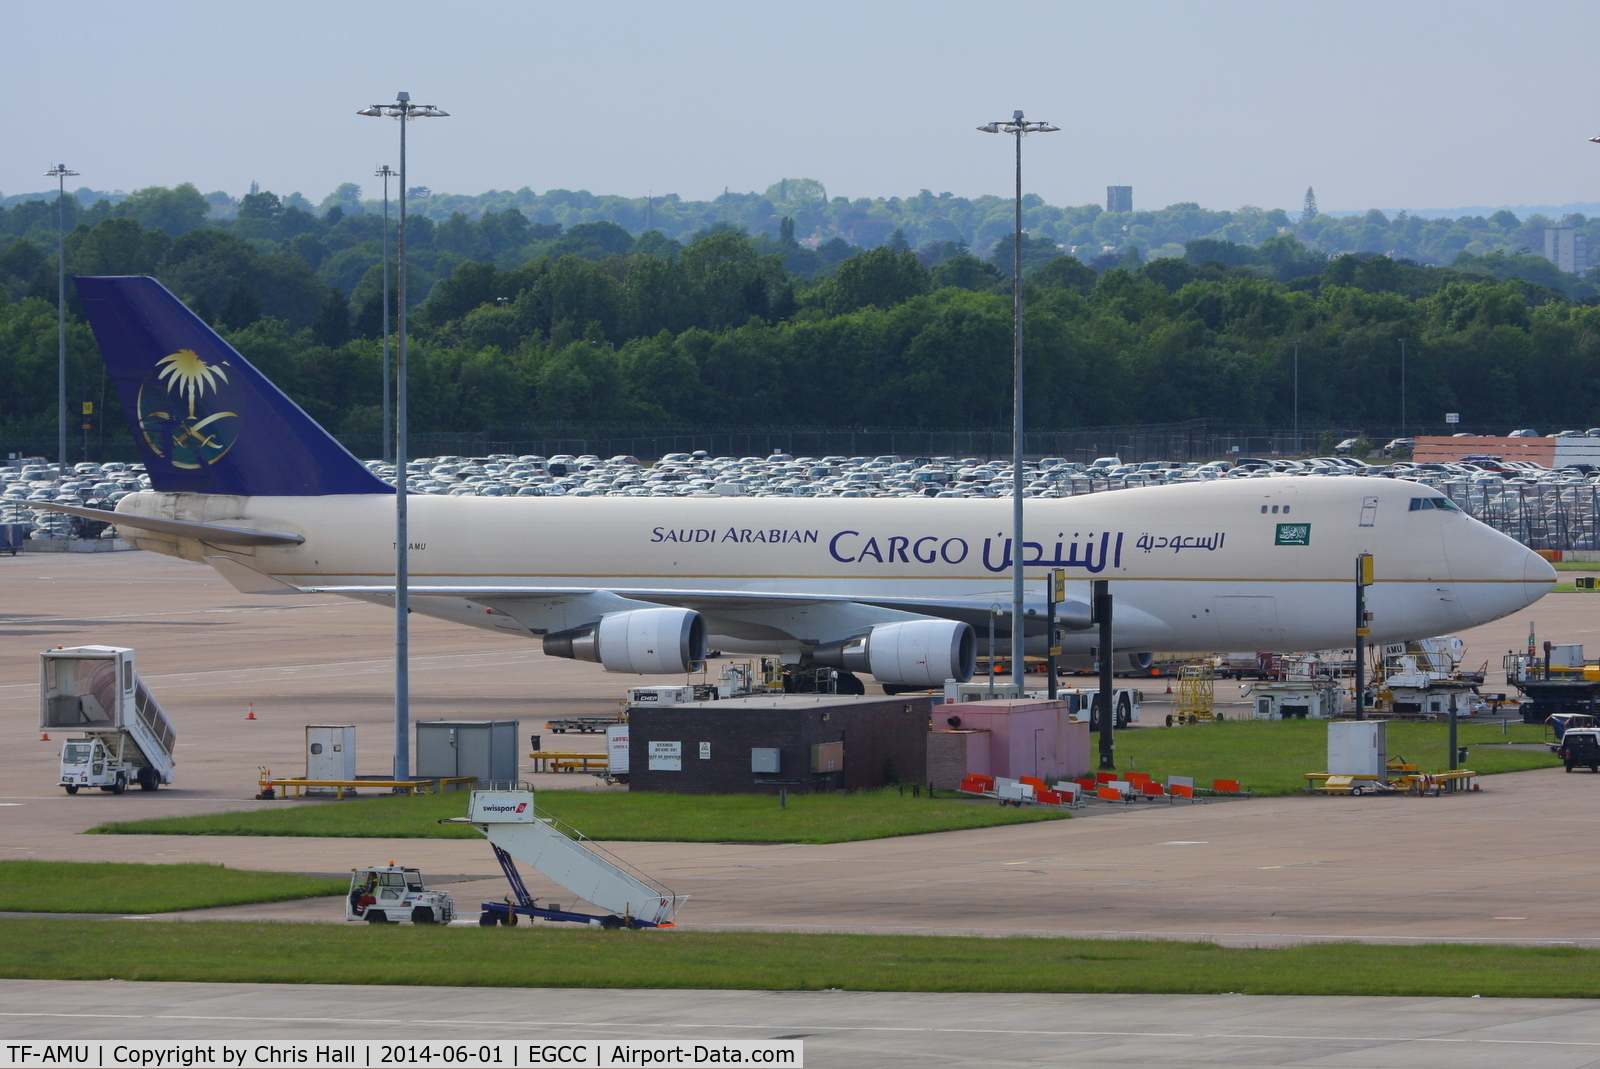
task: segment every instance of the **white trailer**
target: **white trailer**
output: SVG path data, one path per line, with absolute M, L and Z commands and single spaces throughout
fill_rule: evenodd
M 687 899 L 606 852 L 575 830 L 536 809 L 532 790 L 472 791 L 469 814 L 466 818 L 451 818 L 451 822 L 470 823 L 487 837 L 510 885 L 515 900 L 482 903 L 481 926 L 516 925 L 519 916 L 588 924 L 604 928 L 670 927 L 679 906 Z M 565 909 L 552 901 L 541 907 L 527 889 L 514 862 L 521 861 L 581 899 L 609 912 L 594 915 Z
M 52 729 L 82 732 L 80 737 L 67 739 L 62 746 L 59 783 L 70 794 L 91 786 L 118 795 L 134 782 L 147 792 L 172 782 L 176 735 L 163 710 L 135 670 L 133 649 L 105 646 L 48 649 L 41 654 L 40 699 L 40 727 L 45 733 Z

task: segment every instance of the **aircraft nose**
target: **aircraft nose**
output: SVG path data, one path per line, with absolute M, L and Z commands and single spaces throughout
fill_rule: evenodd
M 1457 603 L 1472 627 L 1515 613 L 1532 604 L 1549 592 L 1556 580 L 1556 573 L 1548 561 L 1510 537 L 1476 521 L 1463 517 L 1446 524 L 1441 532 Z
M 1557 572 L 1548 560 L 1531 550 L 1525 550 L 1523 574 L 1525 591 L 1529 604 L 1539 599 L 1551 590 L 1558 577 Z

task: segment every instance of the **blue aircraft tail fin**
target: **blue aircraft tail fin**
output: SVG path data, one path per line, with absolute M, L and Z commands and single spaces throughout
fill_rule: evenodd
M 155 279 L 144 277 L 76 277 L 78 292 L 155 490 L 262 496 L 299 496 L 392 493 L 393 489 L 369 472 L 356 458 Z

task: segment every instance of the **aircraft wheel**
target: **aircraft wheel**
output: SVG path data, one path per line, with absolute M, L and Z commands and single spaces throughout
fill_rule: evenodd
M 413 924 L 422 925 L 431 925 L 436 923 L 436 919 L 433 911 L 430 907 L 422 906 L 417 906 L 412 909 L 411 917 Z
M 75 795 L 78 791 L 78 786 L 74 784 L 68 784 L 64 786 L 65 791 L 70 795 Z
M 480 916 L 478 923 L 480 927 L 495 927 L 498 923 L 498 918 L 496 914 L 492 912 L 483 912 Z
M 365 915 L 365 920 L 370 924 L 380 925 L 389 923 L 386 912 L 381 910 L 374 910 L 369 908 Z

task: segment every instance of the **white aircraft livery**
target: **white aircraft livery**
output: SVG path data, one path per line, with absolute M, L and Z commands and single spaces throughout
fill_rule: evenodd
M 1354 640 L 1356 555 L 1373 553 L 1377 580 L 1367 593 L 1372 642 L 1394 642 L 1467 629 L 1522 609 L 1550 591 L 1556 572 L 1539 555 L 1466 515 L 1431 487 L 1377 477 L 1233 479 L 1028 502 L 1025 542 L 1013 547 L 1006 499 L 490 498 L 420 495 L 409 498 L 410 603 L 416 612 L 541 641 L 546 654 L 596 661 L 612 672 L 683 674 L 712 647 L 837 667 L 897 687 L 926 687 L 971 677 L 977 641 L 995 603 L 1009 604 L 1011 555 L 1020 551 L 1028 577 L 1028 652 L 1045 653 L 1045 581 L 1054 568 L 1069 576 L 1068 601 L 1059 608 L 1066 655 L 1088 656 L 1098 641 L 1087 611 L 1090 580 L 1108 580 L 1115 599 L 1115 651 L 1301 650 L 1348 647 Z M 240 591 L 255 593 L 332 593 L 393 605 L 394 493 L 162 286 L 143 277 L 80 277 L 77 288 L 155 489 L 126 496 L 113 512 L 41 503 L 74 515 L 111 520 L 139 547 L 211 565 Z

